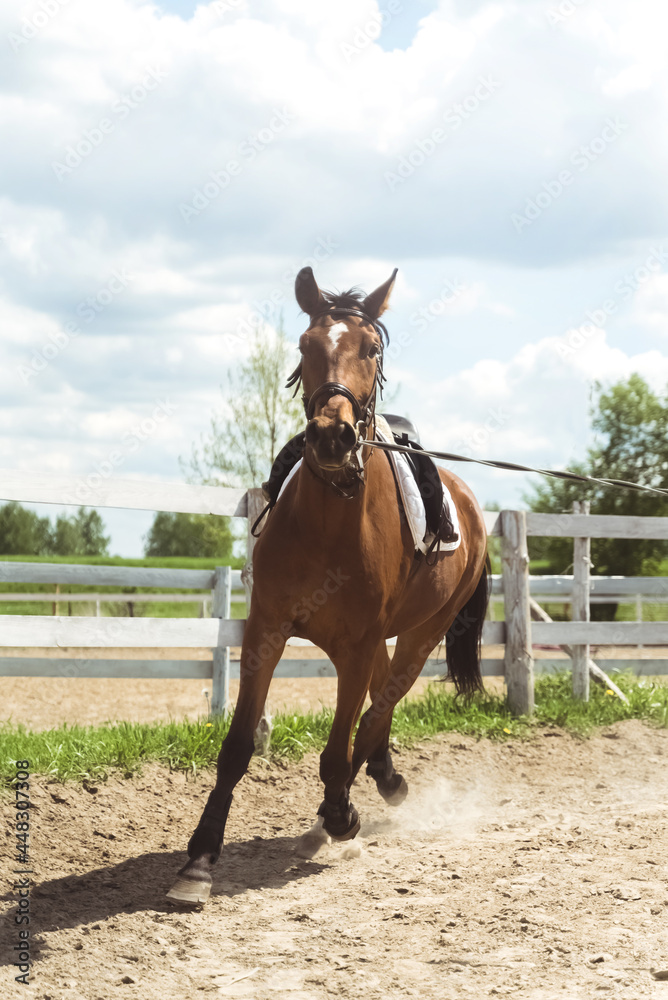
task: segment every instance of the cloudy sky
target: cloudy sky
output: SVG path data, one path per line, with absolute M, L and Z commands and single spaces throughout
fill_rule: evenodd
M 294 342 L 305 327 L 292 293 L 295 272 L 308 261 L 324 288 L 374 287 L 399 267 L 389 326 L 392 343 L 386 368 L 390 386 L 400 386 L 394 406 L 418 422 L 425 445 L 481 456 L 557 468 L 582 455 L 589 439 L 587 411 L 593 380 L 613 381 L 639 370 L 658 389 L 668 384 L 668 247 L 666 10 L 657 1 L 585 0 L 221 0 L 215 2 L 116 0 L 5 0 L 0 9 L 0 136 L 3 152 L 0 162 L 0 468 L 91 474 L 113 454 L 118 477 L 180 481 L 180 463 L 221 405 L 220 385 L 249 347 L 246 332 L 255 313 L 274 323 L 278 306 Z M 518 504 L 529 478 L 467 466 L 465 474 L 483 501 Z M 151 514 L 104 510 L 115 553 L 139 556 Z

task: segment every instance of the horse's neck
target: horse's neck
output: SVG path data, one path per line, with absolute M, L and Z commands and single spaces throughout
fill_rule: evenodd
M 328 534 L 345 533 L 349 540 L 359 536 L 363 528 L 365 518 L 369 515 L 369 508 L 373 501 L 386 486 L 382 481 L 380 461 L 384 456 L 375 453 L 365 456 L 364 483 L 354 497 L 347 498 L 339 494 L 334 487 L 312 471 L 305 460 L 298 471 L 297 489 L 295 495 L 296 510 L 301 524 L 306 525 L 312 524 L 317 532 L 321 532 L 325 527 Z

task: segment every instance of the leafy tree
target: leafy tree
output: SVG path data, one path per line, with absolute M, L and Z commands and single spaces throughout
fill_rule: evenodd
M 190 479 L 215 485 L 257 487 L 267 478 L 273 461 L 281 447 L 304 426 L 303 408 L 299 398 L 293 399 L 285 386 L 286 378 L 297 363 L 294 348 L 287 341 L 281 320 L 275 335 L 259 329 L 254 335 L 248 360 L 241 363 L 236 371 L 229 373 L 227 391 L 221 389 L 225 406 L 225 414 L 212 416 L 208 433 L 202 437 L 199 447 L 194 446 L 190 460 L 182 462 Z
M 110 537 L 104 534 L 105 525 L 98 512 L 81 507 L 75 515 L 58 515 L 51 537 L 49 549 L 50 554 L 65 556 L 94 556 L 109 555 L 108 548 Z
M 229 526 L 229 519 L 214 515 L 203 515 L 179 513 L 158 512 L 148 533 L 145 537 L 145 556 L 174 556 L 213 557 L 222 559 L 227 565 L 231 560 L 233 539 Z
M 0 507 L 0 555 L 44 555 L 50 553 L 51 537 L 51 525 L 48 517 L 41 517 L 34 512 L 23 507 L 18 502 L 10 502 Z
M 634 374 L 606 388 L 599 383 L 595 385 L 597 396 L 592 408 L 592 425 L 598 439 L 583 461 L 569 466 L 573 471 L 601 478 L 615 478 L 663 489 L 668 489 L 668 395 L 654 393 L 641 375 Z M 553 479 L 544 481 L 533 487 L 533 494 L 524 497 L 532 511 L 571 512 L 573 500 L 590 500 L 591 513 L 623 515 L 668 516 L 668 498 L 655 494 Z M 604 575 L 650 575 L 659 571 L 660 561 L 668 551 L 667 543 L 649 540 L 591 539 L 593 573 Z M 572 542 L 568 539 L 529 539 L 531 558 L 543 558 L 549 561 L 549 572 L 566 572 L 572 563 Z
M 12 502 L 0 507 L 0 555 L 54 555 L 71 556 L 108 555 L 109 537 L 104 535 L 104 523 L 98 512 L 81 507 L 75 515 L 59 515 L 53 527 L 48 517 L 41 517 L 34 512 L 23 507 L 18 502 Z

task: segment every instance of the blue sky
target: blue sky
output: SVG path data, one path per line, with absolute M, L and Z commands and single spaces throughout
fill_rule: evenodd
M 224 405 L 219 386 L 248 350 L 247 319 L 269 296 L 277 299 L 294 342 L 305 326 L 292 295 L 293 275 L 309 260 L 323 288 L 373 287 L 400 268 L 388 323 L 392 344 L 385 371 L 398 394 L 393 406 L 417 420 L 427 446 L 548 467 L 564 467 L 589 444 L 587 410 L 594 380 L 609 382 L 639 370 L 658 390 L 668 384 L 668 235 L 665 13 L 647 0 L 629 6 L 619 0 L 415 0 L 340 0 L 221 0 L 207 4 L 118 0 L 95 4 L 8 0 L 0 10 L 0 33 L 5 49 L 0 76 L 0 263 L 1 378 L 0 467 L 89 474 L 119 451 L 118 476 L 173 481 L 183 478 L 179 463 Z M 465 473 L 482 501 L 518 504 L 529 478 L 468 466 Z M 150 514 L 105 510 L 114 552 L 138 556 Z

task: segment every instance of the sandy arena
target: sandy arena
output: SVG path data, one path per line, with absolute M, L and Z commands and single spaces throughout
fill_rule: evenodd
M 628 720 L 584 742 L 549 728 L 526 742 L 499 743 L 446 734 L 396 758 L 411 787 L 407 801 L 395 811 L 383 803 L 369 779 L 360 777 L 352 795 L 363 819 L 361 835 L 349 844 L 325 844 L 310 858 L 299 837 L 311 827 L 321 796 L 316 755 L 286 767 L 256 759 L 236 793 L 211 899 L 201 911 L 178 910 L 164 899 L 213 780 L 210 772 L 193 777 L 152 765 L 134 780 L 111 779 L 84 787 L 33 779 L 32 852 L 35 873 L 31 901 L 33 970 L 29 992 L 13 983 L 16 892 L 4 878 L 1 996 L 57 1000 L 182 1000 L 205 995 L 254 1000 L 415 997 L 443 1000 L 503 996 L 540 1000 L 609 998 L 668 998 L 668 845 L 665 834 L 668 809 L 668 733 Z M 142 717 L 157 682 L 57 680 L 48 695 L 44 681 L 32 681 L 17 704 L 18 682 L 4 680 L 5 705 L 46 720 L 51 697 L 51 725 L 67 718 L 67 684 L 90 709 L 92 689 L 82 699 L 82 685 L 98 685 L 96 713 L 122 719 L 131 703 Z M 123 685 L 123 699 L 100 710 L 100 697 L 113 695 L 113 684 Z M 182 695 L 173 689 L 168 714 L 183 715 Z M 318 701 L 330 700 L 329 682 L 297 682 L 321 685 Z M 302 703 L 313 700 L 314 688 L 299 696 Z M 42 704 L 32 688 L 42 684 Z M 164 713 L 154 696 L 153 713 Z

